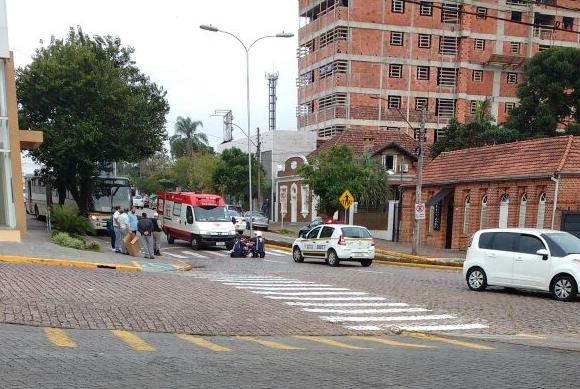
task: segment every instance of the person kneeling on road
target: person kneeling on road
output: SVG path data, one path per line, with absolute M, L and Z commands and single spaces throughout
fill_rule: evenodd
M 142 245 L 145 253 L 145 258 L 154 259 L 154 248 L 153 233 L 155 228 L 154 225 L 153 220 L 147 217 L 147 213 L 143 212 L 142 217 L 138 222 L 137 228 L 141 236 Z

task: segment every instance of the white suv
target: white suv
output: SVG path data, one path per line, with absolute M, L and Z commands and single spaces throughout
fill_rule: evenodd
M 312 258 L 323 258 L 331 266 L 338 266 L 341 261 L 356 261 L 360 262 L 362 266 L 367 267 L 371 265 L 375 255 L 375 246 L 373 238 L 367 229 L 361 226 L 332 224 L 323 224 L 312 229 L 303 237 L 296 239 L 293 244 L 293 258 L 295 262 L 303 262 L 305 257 Z
M 514 229 L 495 229 L 481 230 L 475 233 L 468 249 L 466 259 L 463 266 L 463 273 L 468 286 L 472 290 L 481 291 L 490 285 L 542 290 L 550 292 L 556 300 L 569 301 L 576 298 L 580 279 L 580 239 L 566 232 L 551 230 L 529 229 Z

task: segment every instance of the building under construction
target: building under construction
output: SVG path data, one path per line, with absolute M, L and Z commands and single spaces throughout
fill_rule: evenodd
M 348 128 L 380 128 L 412 132 L 408 125 L 418 129 L 422 108 L 426 109 L 427 142 L 436 141 L 451 118 L 455 117 L 461 122 L 470 121 L 479 102 L 489 99 L 491 115 L 500 123 L 504 122 L 508 113 L 518 102 L 516 94 L 518 84 L 522 82 L 524 61 L 538 52 L 554 46 L 580 47 L 580 2 L 571 0 L 458 0 L 436 1 L 402 0 L 299 0 L 300 30 L 297 54 L 299 66 L 297 115 L 299 131 L 316 131 L 319 140 L 326 139 Z

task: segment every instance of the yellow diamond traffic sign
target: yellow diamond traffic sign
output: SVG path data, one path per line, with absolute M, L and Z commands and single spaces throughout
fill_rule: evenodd
M 339 197 L 339 201 L 345 209 L 349 208 L 351 205 L 355 200 L 353 195 L 347 190 L 345 190 L 343 194 Z

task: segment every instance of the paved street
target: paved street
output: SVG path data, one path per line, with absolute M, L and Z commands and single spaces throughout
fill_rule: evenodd
M 578 354 L 533 347 L 487 342 L 455 341 L 435 336 L 417 338 L 409 336 L 357 337 L 284 336 L 279 337 L 200 337 L 183 335 L 102 331 L 71 330 L 67 331 L 8 325 L 0 325 L 0 363 L 1 387 L 12 388 L 111 388 L 115 387 L 140 388 L 288 388 L 334 387 L 339 388 L 379 388 L 394 387 L 414 388 L 435 387 L 458 388 L 471 387 L 515 388 L 550 387 L 573 388 L 580 379 L 580 373 L 577 368 Z

